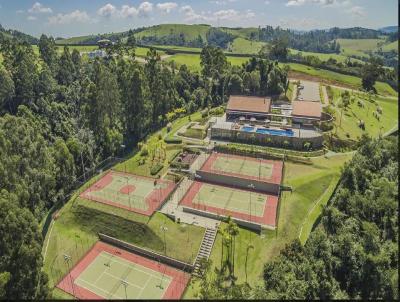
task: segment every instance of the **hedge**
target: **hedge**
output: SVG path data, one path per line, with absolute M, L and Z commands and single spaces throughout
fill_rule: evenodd
M 164 140 L 165 143 L 170 144 L 180 144 L 182 143 L 182 139 L 181 138 L 171 137 L 173 138 L 169 137 L 166 137 Z
M 153 165 L 150 171 L 151 175 L 156 175 L 163 167 L 163 165 L 159 163 L 158 163 L 154 165 Z

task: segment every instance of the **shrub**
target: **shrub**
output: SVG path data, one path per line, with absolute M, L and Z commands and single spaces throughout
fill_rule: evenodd
M 224 108 L 221 106 L 217 107 L 216 107 L 209 110 L 209 114 L 212 116 L 220 116 L 224 114 Z
M 186 130 L 185 133 L 182 134 L 183 136 L 198 139 L 203 139 L 207 136 L 206 135 L 205 131 L 198 129 L 192 129 L 190 128 Z
M 180 144 L 182 143 L 182 139 L 180 138 L 170 137 L 166 137 L 164 140 L 165 143 L 170 144 Z
M 207 117 L 209 112 L 208 108 L 205 108 L 205 109 L 201 111 L 201 117 L 203 118 Z
M 310 150 L 311 146 L 311 143 L 309 142 L 305 142 L 303 146 L 305 150 Z
M 141 156 L 147 156 L 149 154 L 148 150 L 147 145 L 143 144 L 145 145 L 142 145 L 140 153 Z
M 167 132 L 170 132 L 172 128 L 172 124 L 169 122 L 167 125 Z
M 151 175 L 156 175 L 163 167 L 164 166 L 160 163 L 155 163 L 157 164 L 153 165 L 150 171 Z

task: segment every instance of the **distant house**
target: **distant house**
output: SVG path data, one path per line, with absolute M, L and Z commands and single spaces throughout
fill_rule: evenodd
M 99 57 L 102 58 L 107 56 L 107 54 L 104 50 L 96 49 L 98 50 L 91 51 L 87 53 L 88 57 L 92 59 Z
M 292 104 L 292 119 L 293 123 L 306 124 L 311 124 L 314 122 L 319 122 L 321 119 L 322 111 L 322 107 L 320 102 L 310 101 L 293 101 Z
M 101 48 L 107 48 L 109 46 L 113 45 L 113 42 L 111 40 L 107 39 L 103 39 L 98 41 L 97 42 L 97 43 L 100 49 Z

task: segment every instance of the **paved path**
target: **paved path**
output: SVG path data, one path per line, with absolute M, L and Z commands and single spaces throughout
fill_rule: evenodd
M 164 204 L 160 211 L 162 213 L 172 218 L 176 221 L 179 219 L 181 223 L 191 224 L 210 229 L 215 229 L 220 225 L 220 221 L 209 218 L 196 215 L 191 213 L 183 212 L 183 207 L 179 205 L 180 200 L 181 200 L 186 192 L 189 188 L 192 183 L 192 181 L 186 178 L 181 182 L 181 183 L 170 200 Z

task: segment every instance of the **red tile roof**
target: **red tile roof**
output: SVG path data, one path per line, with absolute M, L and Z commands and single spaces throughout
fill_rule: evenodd
M 319 118 L 321 117 L 322 107 L 320 102 L 308 101 L 293 101 L 292 104 L 293 109 L 292 112 L 292 116 L 299 116 L 313 118 Z
M 227 110 L 236 111 L 250 112 L 261 113 L 269 113 L 270 109 L 271 99 L 266 97 L 246 96 L 230 96 L 227 106 Z

